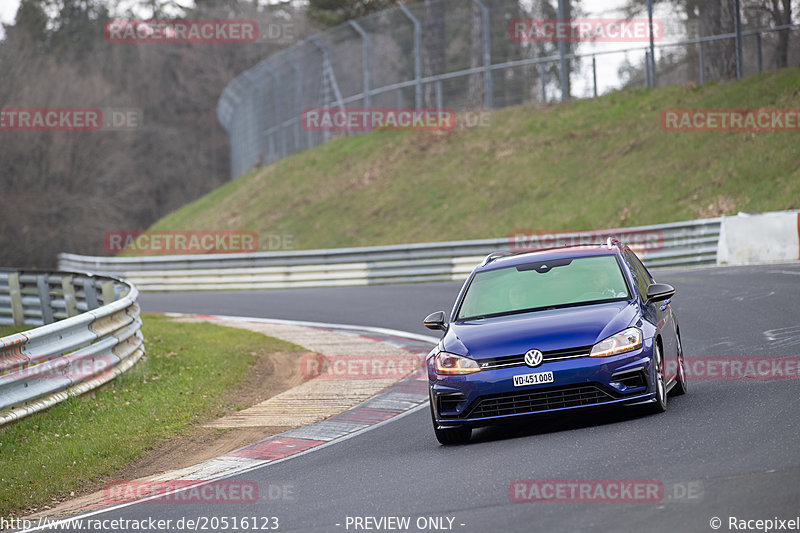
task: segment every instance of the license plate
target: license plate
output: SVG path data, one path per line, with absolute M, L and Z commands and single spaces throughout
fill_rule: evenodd
M 554 376 L 552 371 L 546 372 L 519 375 L 513 376 L 514 387 L 516 387 L 554 382 Z

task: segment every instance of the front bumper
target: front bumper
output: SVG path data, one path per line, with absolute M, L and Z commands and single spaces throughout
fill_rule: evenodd
M 446 376 L 429 373 L 429 388 L 436 423 L 440 428 L 466 426 L 475 427 L 516 421 L 520 417 L 542 414 L 652 402 L 656 396 L 653 384 L 652 338 L 639 349 L 632 352 L 604 358 L 585 357 L 560 361 L 546 362 L 535 368 L 519 366 L 486 370 L 463 376 Z M 550 383 L 517 387 L 513 386 L 513 375 L 544 372 L 553 371 L 554 382 Z

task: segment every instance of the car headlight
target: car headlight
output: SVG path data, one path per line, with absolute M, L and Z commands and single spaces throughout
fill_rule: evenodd
M 440 352 L 435 359 L 437 373 L 441 374 L 460 375 L 473 373 L 481 370 L 478 364 L 475 360 L 461 356 L 444 352 Z
M 595 344 L 590 353 L 590 357 L 604 357 L 618 354 L 634 350 L 642 346 L 642 332 L 638 328 L 630 327 Z

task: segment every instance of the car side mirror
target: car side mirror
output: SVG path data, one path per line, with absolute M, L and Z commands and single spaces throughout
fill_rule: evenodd
M 424 320 L 424 326 L 429 329 L 436 330 L 446 330 L 445 319 L 445 313 L 442 311 L 437 311 L 427 316 Z
M 654 283 L 647 287 L 645 304 L 648 304 L 665 300 L 672 297 L 676 291 L 671 285 L 660 283 Z

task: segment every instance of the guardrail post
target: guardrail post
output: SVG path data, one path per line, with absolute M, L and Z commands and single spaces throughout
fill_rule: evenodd
M 67 276 L 62 278 L 62 288 L 64 296 L 65 308 L 67 317 L 70 317 L 78 315 L 77 305 L 73 280 L 72 276 Z
M 405 5 L 400 4 L 399 8 L 412 22 L 414 29 L 413 39 L 414 41 L 414 60 L 415 82 L 415 105 L 418 109 L 422 107 L 422 61 L 421 44 L 422 30 L 420 22 Z
M 598 98 L 597 72 L 596 71 L 596 56 L 592 55 L 592 63 L 593 85 L 593 90 L 594 98 Z
M 110 281 L 105 281 L 101 283 L 101 287 L 103 300 L 103 305 L 105 305 L 115 301 L 115 297 L 114 282 Z
M 84 292 L 87 305 L 87 310 L 95 309 L 100 306 L 98 304 L 96 288 L 94 283 L 94 279 L 90 278 L 86 278 L 83 283 L 84 288 Z
M 44 274 L 44 275 L 37 276 L 37 286 L 39 297 L 42 316 L 43 324 L 49 324 L 54 322 L 53 310 L 51 304 L 50 289 L 48 281 L 48 275 Z
M 19 326 L 24 325 L 24 311 L 22 305 L 21 292 L 20 288 L 19 273 L 15 272 L 13 273 L 9 273 L 8 277 L 9 291 L 11 302 L 11 308 L 13 321 L 15 326 Z

